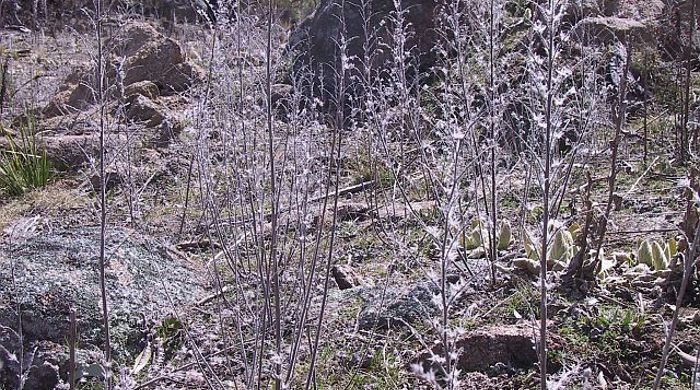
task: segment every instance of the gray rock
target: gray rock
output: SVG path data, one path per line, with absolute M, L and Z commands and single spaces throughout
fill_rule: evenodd
M 323 98 L 328 109 L 332 109 L 332 101 L 337 94 L 336 75 L 341 67 L 341 55 L 338 45 L 342 34 L 346 34 L 347 40 L 345 75 L 350 78 L 362 75 L 368 66 L 376 77 L 394 68 L 390 50 L 374 50 L 372 62 L 368 64 L 364 62 L 367 39 L 364 29 L 365 24 L 364 15 L 370 15 L 367 24 L 370 31 L 375 31 L 379 41 L 370 42 L 373 47 L 392 46 L 391 32 L 394 27 L 391 16 L 396 11 L 392 1 L 380 0 L 372 0 L 368 2 L 369 9 L 362 10 L 362 0 L 322 0 L 311 15 L 306 18 L 291 32 L 288 49 L 291 54 L 291 78 L 298 78 L 303 74 L 314 74 L 312 82 L 304 87 L 307 94 Z M 425 71 L 435 63 L 437 57 L 433 51 L 439 39 L 439 35 L 435 30 L 435 17 L 438 10 L 438 0 L 401 0 L 401 7 L 408 12 L 405 15 L 405 26 L 410 32 L 405 48 L 413 48 L 411 54 L 418 58 L 418 71 Z M 361 90 L 349 91 L 343 92 L 361 93 Z M 352 85 L 360 85 L 355 81 Z
M 81 343 L 101 346 L 103 335 L 98 261 L 99 247 L 99 228 L 81 228 L 70 230 L 56 231 L 31 238 L 19 246 L 0 245 L 0 326 L 16 329 L 18 324 L 17 304 L 21 304 L 22 321 L 25 343 L 45 340 L 61 344 L 69 337 L 69 309 L 76 308 Z M 124 229 L 115 228 L 108 231 L 107 242 L 108 264 L 106 270 L 106 283 L 115 354 L 134 354 L 132 342 L 140 337 L 139 323 L 146 319 L 160 319 L 178 305 L 196 300 L 202 290 L 195 272 L 179 261 L 165 255 L 165 249 L 152 240 Z
M 438 293 L 437 287 L 428 282 L 420 284 L 409 290 L 403 290 L 399 288 L 388 287 L 384 293 L 381 288 L 373 289 L 370 293 L 371 297 L 364 302 L 359 317 L 359 330 L 384 330 L 395 327 L 404 327 L 405 325 L 432 318 L 438 314 L 439 310 L 433 301 L 433 297 Z

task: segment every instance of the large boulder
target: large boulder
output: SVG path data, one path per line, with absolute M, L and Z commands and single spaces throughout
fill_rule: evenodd
M 162 94 L 169 94 L 185 91 L 196 82 L 203 78 L 203 72 L 200 68 L 189 61 L 185 51 L 178 42 L 161 34 L 152 26 L 146 23 L 133 23 L 108 40 L 106 44 L 108 51 L 118 58 L 123 59 L 123 82 L 125 86 L 144 81 L 151 81 L 158 86 Z
M 369 69 L 374 76 L 380 76 L 396 67 L 390 48 L 395 46 L 392 32 L 396 27 L 396 9 L 393 1 L 381 0 L 371 0 L 367 2 L 367 8 L 362 8 L 364 0 L 322 0 L 313 13 L 303 20 L 291 33 L 287 51 L 292 54 L 291 63 L 291 79 L 302 79 L 304 75 L 313 74 L 312 80 L 304 86 L 307 94 L 324 98 L 325 102 L 330 102 L 339 95 L 337 77 L 342 68 L 348 78 L 359 77 Z M 433 51 L 439 41 L 439 35 L 435 28 L 439 4 L 438 0 L 400 0 L 400 6 L 403 11 L 403 26 L 409 31 L 408 40 L 404 46 L 415 60 L 409 71 L 414 74 L 429 69 L 436 61 L 436 55 Z M 344 36 L 346 47 L 344 55 L 338 47 Z M 357 79 L 347 83 L 361 89 Z M 365 47 L 370 47 L 371 53 L 366 53 Z M 371 60 L 366 63 L 365 58 L 371 56 Z M 341 92 L 361 92 L 345 90 Z
M 127 92 L 134 83 L 143 86 L 145 82 L 157 86 L 157 95 L 169 95 L 185 91 L 203 79 L 203 71 L 189 60 L 182 46 L 176 41 L 161 34 L 152 26 L 146 23 L 133 23 L 119 31 L 105 43 L 107 57 L 105 85 L 123 84 Z M 97 73 L 94 65 L 85 64 L 75 68 L 64 81 L 56 94 L 43 111 L 44 118 L 48 118 L 80 112 L 96 103 Z M 149 92 L 155 96 L 155 91 Z M 116 96 L 106 96 L 111 99 Z
M 25 347 L 43 341 L 61 344 L 69 339 L 69 316 L 71 308 L 76 309 L 81 345 L 101 346 L 103 338 L 99 263 L 98 262 L 100 227 L 86 227 L 41 233 L 19 240 L 11 239 L 12 244 L 0 244 L 0 326 L 18 330 L 20 310 Z M 120 227 L 108 230 L 106 245 L 107 260 L 105 280 L 115 354 L 119 356 L 132 356 L 139 351 L 137 344 L 141 336 L 138 325 L 145 320 L 160 321 L 174 310 L 182 310 L 184 304 L 197 301 L 202 292 L 196 272 L 185 262 L 168 254 L 167 248 L 153 240 Z
M 690 32 L 692 31 L 691 26 L 693 22 L 691 17 L 693 2 L 686 0 L 673 2 L 667 6 L 659 23 L 658 37 L 662 45 L 663 49 L 662 53 L 669 59 L 674 59 L 685 60 L 689 54 L 690 58 L 697 59 L 700 55 L 700 45 L 691 42 Z M 695 19 L 694 23 L 696 28 L 700 25 L 700 5 L 696 1 L 695 8 Z M 698 36 L 696 31 L 693 38 L 697 43 Z

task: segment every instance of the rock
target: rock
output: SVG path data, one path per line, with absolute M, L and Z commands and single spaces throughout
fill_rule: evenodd
M 60 344 L 69 338 L 69 314 L 71 307 L 76 309 L 82 349 L 89 345 L 100 346 L 102 342 L 102 317 L 98 266 L 99 240 L 99 227 L 89 227 L 54 231 L 31 238 L 20 245 L 0 245 L 0 326 L 16 329 L 18 322 L 17 304 L 21 302 L 24 342 L 49 341 Z M 139 325 L 145 319 L 161 319 L 172 310 L 172 306 L 195 301 L 202 292 L 196 273 L 185 264 L 166 255 L 161 245 L 151 239 L 120 228 L 112 228 L 108 233 L 107 242 L 108 263 L 106 269 L 106 283 L 115 356 L 133 356 L 139 352 L 136 343 L 143 337 Z M 10 262 L 14 262 L 14 275 L 11 271 Z
M 142 48 L 150 42 L 158 41 L 165 38 L 161 33 L 157 31 L 155 27 L 147 23 L 135 22 L 137 23 L 130 23 L 119 30 L 105 42 L 105 49 L 108 54 L 115 56 L 125 58 L 133 56 Z
M 132 122 L 145 122 L 146 127 L 154 127 L 160 125 L 164 120 L 166 116 L 162 111 L 162 108 L 150 99 L 142 95 L 136 95 L 129 104 L 125 112 L 125 117 Z
M 314 74 L 311 82 L 303 85 L 306 94 L 323 99 L 326 109 L 333 110 L 332 100 L 338 94 L 335 75 L 341 66 L 341 55 L 337 44 L 343 32 L 352 39 L 347 40 L 344 69 L 346 76 L 350 78 L 362 75 L 367 67 L 375 76 L 379 76 L 384 72 L 395 69 L 390 50 L 378 50 L 373 53 L 373 61 L 369 64 L 364 64 L 366 40 L 364 30 L 365 22 L 361 8 L 362 0 L 321 0 L 313 13 L 303 20 L 291 33 L 287 49 L 291 59 L 291 71 L 288 78 L 303 80 L 302 74 Z M 435 64 L 437 57 L 433 51 L 440 37 L 435 30 L 435 17 L 438 11 L 438 0 L 401 0 L 400 5 L 405 11 L 405 27 L 410 31 L 405 47 L 411 48 L 411 54 L 418 58 L 418 69 L 411 69 L 411 74 L 428 70 Z M 372 42 L 372 47 L 392 46 L 391 32 L 394 27 L 391 16 L 395 11 L 394 2 L 383 0 L 369 0 L 366 14 L 370 16 L 367 25 L 370 31 L 375 31 L 379 42 Z M 343 92 L 358 94 L 362 92 L 360 83 L 353 81 L 354 89 Z
M 614 43 L 618 41 L 623 42 L 627 42 L 629 38 L 635 41 L 647 42 L 652 38 L 653 31 L 648 25 L 643 22 L 628 18 L 610 17 L 589 17 L 582 20 L 577 26 L 577 30 L 575 36 L 588 38 L 590 43 L 606 45 Z
M 144 81 L 150 81 L 158 85 L 161 93 L 165 95 L 184 91 L 197 82 L 203 80 L 203 71 L 186 60 L 185 53 L 179 43 L 169 38 L 161 36 L 157 39 L 148 42 L 135 53 L 127 58 L 124 64 L 126 70 L 124 80 L 125 86 Z
M 149 81 L 157 85 L 161 94 L 169 94 L 175 92 L 181 92 L 189 88 L 194 83 L 203 79 L 203 71 L 188 61 L 185 51 L 177 41 L 166 37 L 149 24 L 145 23 L 132 23 L 116 34 L 106 42 L 107 52 L 116 57 L 124 59 L 123 67 L 124 75 L 123 84 L 127 87 L 135 83 Z
M 335 265 L 331 270 L 332 275 L 338 286 L 342 290 L 360 286 L 364 284 L 362 279 L 358 276 L 352 267 L 348 265 Z
M 149 99 L 154 100 L 160 96 L 160 92 L 157 85 L 151 81 L 145 80 L 146 81 L 137 82 L 132 84 L 125 87 L 124 92 L 124 96 L 128 102 L 134 98 L 139 95 L 145 97 Z
M 6 338 L 0 337 L 0 389 L 17 389 L 20 382 L 20 364 L 16 357 L 24 355 L 24 363 L 22 367 L 25 380 L 24 389 L 52 390 L 62 382 L 67 382 L 70 370 L 70 361 L 69 348 L 67 344 L 60 344 L 47 341 L 32 342 L 25 346 L 20 347 L 19 336 L 14 334 L 15 343 Z M 96 348 L 89 350 L 77 348 L 75 356 L 77 373 L 88 373 L 82 377 L 89 376 L 89 368 L 94 366 L 103 360 L 103 352 Z
M 161 34 L 147 23 L 132 23 L 117 33 L 105 43 L 107 55 L 106 66 L 106 86 L 120 82 L 124 84 L 126 97 L 140 95 L 152 99 L 159 95 L 167 95 L 184 91 L 203 79 L 203 71 L 188 60 L 184 50 L 178 42 Z M 44 119 L 83 111 L 97 102 L 96 89 L 96 69 L 94 65 L 83 64 L 75 68 L 62 83 L 59 90 L 42 112 Z M 117 80 L 117 74 L 123 76 L 122 80 Z M 109 100 L 115 96 L 106 96 Z
M 365 302 L 361 310 L 359 318 L 359 330 L 385 330 L 394 327 L 401 327 L 422 320 L 427 320 L 438 314 L 438 306 L 433 302 L 433 298 L 438 292 L 437 287 L 428 282 L 420 284 L 408 291 L 404 291 L 397 289 L 388 289 L 383 297 L 381 291 L 374 291 L 372 298 Z
M 492 366 L 503 365 L 513 368 L 522 369 L 531 368 L 538 360 L 533 334 L 533 330 L 513 325 L 502 325 L 474 331 L 463 336 L 455 342 L 454 348 L 460 352 L 456 363 L 458 368 L 461 372 L 482 371 L 488 371 Z M 442 368 L 431 359 L 433 355 L 444 356 L 442 345 L 437 345 L 429 352 L 421 353 L 417 359 L 417 369 L 426 372 L 432 370 L 438 374 L 442 373 Z
M 86 134 L 84 135 L 66 135 L 43 137 L 42 141 L 46 148 L 47 156 L 53 167 L 59 170 L 66 171 L 75 170 L 90 162 L 94 158 L 99 155 L 99 138 L 98 134 Z
M 73 114 L 91 106 L 96 103 L 97 99 L 95 92 L 95 77 L 94 68 L 86 64 L 82 64 L 73 69 L 61 85 L 57 94 L 52 97 L 48 104 L 42 112 L 43 118 L 51 118 L 68 114 Z
M 60 380 L 59 373 L 59 367 L 48 362 L 43 362 L 39 364 L 34 363 L 30 368 L 24 387 L 28 389 L 45 390 L 53 390 L 58 385 Z

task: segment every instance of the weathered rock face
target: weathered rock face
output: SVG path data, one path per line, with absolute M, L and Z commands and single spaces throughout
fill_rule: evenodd
M 339 94 L 337 76 L 342 67 L 347 78 L 358 77 L 369 68 L 376 77 L 396 67 L 389 48 L 396 45 L 390 32 L 396 28 L 396 11 L 393 1 L 383 0 L 372 0 L 368 2 L 368 8 L 362 9 L 362 0 L 322 0 L 314 12 L 301 22 L 291 33 L 288 49 L 292 55 L 291 77 L 298 78 L 307 71 L 313 74 L 313 85 L 307 85 L 307 92 L 318 97 L 324 97 L 326 101 L 331 100 Z M 404 46 L 417 60 L 417 69 L 413 69 L 413 73 L 426 70 L 435 63 L 436 57 L 432 50 L 437 44 L 439 37 L 435 28 L 435 18 L 438 8 L 438 0 L 402 0 L 400 4 L 403 11 L 404 27 L 411 32 Z M 343 56 L 338 44 L 342 40 L 345 36 L 346 49 Z M 356 80 L 347 84 L 359 85 Z M 369 53 L 364 49 L 369 46 Z
M 99 228 L 83 228 L 36 235 L 13 245 L 0 245 L 0 326 L 17 330 L 19 316 L 17 309 L 21 304 L 22 324 L 25 344 L 44 341 L 62 344 L 69 336 L 69 315 L 71 307 L 76 309 L 81 343 L 101 346 L 102 334 L 98 259 L 99 249 Z M 106 285 L 114 332 L 115 352 L 119 353 L 131 347 L 124 342 L 139 330 L 130 325 L 146 319 L 158 320 L 169 313 L 175 305 L 196 301 L 202 290 L 195 272 L 179 261 L 163 254 L 166 250 L 147 238 L 136 238 L 128 230 L 112 229 L 107 238 L 108 263 L 106 269 Z
M 156 84 L 164 95 L 187 90 L 194 83 L 201 80 L 203 76 L 203 72 L 188 60 L 184 50 L 178 42 L 159 33 L 153 26 L 143 23 L 133 23 L 108 40 L 106 44 L 107 50 L 117 57 L 126 59 L 123 66 L 124 76 L 123 82 L 125 86 L 144 81 L 150 81 Z
M 151 99 L 157 95 L 168 95 L 186 90 L 203 78 L 203 71 L 189 61 L 183 49 L 179 43 L 161 34 L 153 27 L 144 23 L 135 23 L 120 31 L 104 44 L 109 57 L 106 78 L 107 86 L 116 83 L 123 83 L 126 92 L 132 95 L 136 93 L 148 95 Z M 94 66 L 82 65 L 73 70 L 60 87 L 58 92 L 43 111 L 43 117 L 49 118 L 82 111 L 96 103 L 96 71 Z M 117 80 L 117 73 L 122 74 L 123 79 Z M 116 64 L 122 64 L 118 68 Z
M 693 1 L 688 0 L 673 2 L 667 6 L 659 23 L 661 27 L 659 31 L 659 38 L 664 49 L 664 54 L 672 59 L 686 60 L 688 54 L 693 58 L 697 59 L 700 54 L 700 47 L 696 44 L 691 45 L 690 35 L 692 20 L 691 18 Z M 695 27 L 700 26 L 700 5 L 696 1 L 695 10 Z M 697 39 L 697 31 L 694 38 Z
M 471 332 L 456 340 L 454 347 L 459 353 L 455 363 L 461 372 L 486 371 L 498 366 L 502 366 L 517 369 L 527 369 L 532 367 L 538 360 L 535 341 L 533 335 L 533 330 L 522 326 L 504 325 L 506 326 L 495 326 Z M 444 367 L 437 363 L 440 359 L 434 359 L 435 356 L 444 356 L 443 346 L 439 344 L 433 347 L 431 351 L 420 354 L 413 368 L 418 374 L 433 372 L 440 381 L 444 377 Z

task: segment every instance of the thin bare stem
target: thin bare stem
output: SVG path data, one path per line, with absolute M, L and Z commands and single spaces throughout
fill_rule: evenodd
M 100 233 L 99 242 L 100 248 L 99 259 L 100 283 L 104 338 L 105 372 L 105 389 L 111 390 L 112 386 L 111 379 L 111 350 L 110 331 L 106 281 L 105 273 L 106 267 L 106 234 L 107 226 L 106 177 L 105 173 L 106 157 L 105 143 L 106 131 L 106 125 L 105 120 L 106 114 L 105 91 L 105 77 L 104 54 L 102 24 L 102 0 L 95 0 L 96 14 L 96 36 L 98 48 L 97 57 L 97 91 L 100 110 L 99 129 L 99 144 L 100 149 L 99 156 L 100 200 Z

